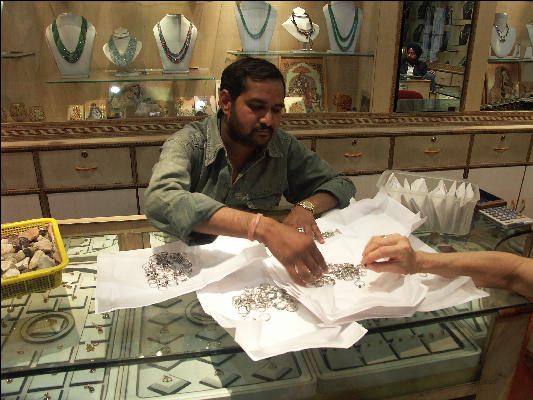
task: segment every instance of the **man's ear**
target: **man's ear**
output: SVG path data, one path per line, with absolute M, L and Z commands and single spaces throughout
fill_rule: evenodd
M 222 109 L 223 113 L 227 115 L 229 112 L 231 108 L 232 104 L 231 97 L 229 91 L 226 89 L 224 89 L 220 91 L 219 100 L 220 108 Z

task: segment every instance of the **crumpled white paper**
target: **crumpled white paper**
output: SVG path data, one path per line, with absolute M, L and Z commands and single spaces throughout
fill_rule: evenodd
M 269 284 L 274 284 L 261 261 L 255 260 L 246 267 L 235 272 L 223 279 L 207 286 L 197 292 L 197 296 L 205 312 L 209 314 L 223 327 L 230 333 L 251 359 L 255 361 L 292 351 L 297 351 L 310 348 L 328 347 L 347 348 L 362 338 L 367 331 L 364 327 L 352 320 L 345 324 L 340 324 L 333 326 L 326 326 L 312 313 L 300 303 L 296 312 L 292 312 L 270 308 L 261 312 L 253 311 L 246 317 L 241 316 L 232 304 L 232 298 L 241 294 L 245 287 L 254 287 L 264 283 Z
M 180 241 L 166 244 L 159 247 L 113 253 L 102 253 L 97 256 L 97 278 L 95 294 L 95 312 L 99 313 L 112 311 L 118 309 L 147 306 L 195 291 L 247 265 L 254 259 L 263 259 L 268 256 L 263 245 L 244 239 L 220 236 L 210 244 L 198 246 L 189 246 Z M 142 267 L 148 260 L 150 256 L 162 252 L 180 252 L 192 263 L 192 274 L 190 278 L 176 286 L 161 289 L 150 287 Z

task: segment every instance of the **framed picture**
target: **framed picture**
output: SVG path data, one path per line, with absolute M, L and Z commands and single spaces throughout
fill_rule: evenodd
M 520 63 L 487 63 L 486 82 L 486 88 L 487 104 L 497 104 L 508 101 L 511 101 L 520 97 Z
M 288 112 L 292 109 L 299 110 L 303 109 L 305 113 L 323 112 L 327 112 L 326 66 L 324 57 L 314 57 L 280 56 L 279 61 L 279 68 L 285 78 L 286 88 L 286 96 L 290 98 L 303 98 L 303 107 L 294 107 L 285 110 Z
M 105 119 L 107 116 L 106 110 L 107 108 L 107 100 L 103 99 L 97 99 L 95 100 L 89 100 L 85 102 L 84 107 L 84 114 L 85 112 L 84 120 L 90 120 Z

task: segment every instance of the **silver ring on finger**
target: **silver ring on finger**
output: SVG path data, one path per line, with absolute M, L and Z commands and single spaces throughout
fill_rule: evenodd
M 299 233 L 305 233 L 305 229 L 302 227 L 298 227 L 297 230 Z

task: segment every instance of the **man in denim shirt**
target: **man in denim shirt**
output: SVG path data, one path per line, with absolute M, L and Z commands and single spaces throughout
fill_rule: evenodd
M 219 113 L 202 121 L 189 124 L 169 138 L 163 145 L 159 161 L 154 167 L 150 183 L 145 193 L 146 216 L 154 226 L 181 239 L 199 243 L 213 240 L 213 235 L 224 235 L 258 240 L 266 245 L 277 259 L 283 264 L 294 281 L 303 285 L 314 281 L 327 269 L 324 258 L 314 242 L 314 235 L 323 244 L 323 237 L 315 222 L 315 215 L 336 207 L 345 208 L 355 193 L 355 187 L 349 179 L 340 175 L 315 153 L 309 150 L 293 136 L 279 129 L 285 94 L 285 84 L 282 74 L 273 64 L 265 60 L 248 57 L 234 62 L 224 70 L 221 79 Z M 297 204 L 282 223 L 252 212 L 271 209 L 279 204 L 282 193 L 290 203 Z

